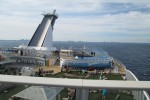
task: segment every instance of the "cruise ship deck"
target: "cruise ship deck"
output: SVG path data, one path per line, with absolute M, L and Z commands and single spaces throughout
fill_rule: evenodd
M 1 71 L 0 80 L 0 99 L 5 100 L 106 100 L 110 99 L 119 100 L 150 100 L 149 96 L 146 90 L 150 90 L 150 81 L 139 81 L 136 77 L 131 71 L 127 70 L 125 66 L 119 61 L 109 56 L 108 56 L 106 52 L 100 53 L 100 54 L 94 51 L 90 52 L 86 52 L 85 49 L 80 52 L 75 52 L 71 49 L 67 50 L 63 50 L 57 51 L 52 42 L 53 40 L 52 34 L 53 28 L 55 21 L 58 17 L 55 9 L 53 13 L 45 13 L 42 21 L 33 35 L 28 45 L 27 46 L 23 45 L 15 48 L 11 51 L 7 49 L 7 52 L 1 52 L 0 73 Z

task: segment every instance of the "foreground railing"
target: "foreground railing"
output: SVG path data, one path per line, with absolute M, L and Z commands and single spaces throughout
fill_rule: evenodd
M 32 85 L 45 86 L 62 87 L 60 86 L 64 87 L 68 87 L 81 88 L 96 89 L 100 88 L 113 89 L 127 89 L 131 90 L 129 89 L 138 90 L 150 90 L 150 81 L 118 81 L 114 80 L 116 81 L 110 80 L 95 80 L 79 79 L 74 79 L 58 78 L 54 78 L 38 77 L 21 76 L 5 75 L 0 75 L 0 83 L 8 83 L 19 84 Z
M 145 91 L 134 91 L 136 90 L 132 91 L 132 94 L 135 100 L 150 100 L 150 98 L 147 92 Z M 126 79 L 129 81 L 134 81 L 139 82 L 139 80 L 137 78 L 131 71 L 127 70 L 126 71 Z M 134 84 L 133 83 L 133 85 L 134 85 Z
M 132 94 L 135 100 L 150 100 L 150 98 L 147 92 L 145 91 L 132 91 Z M 121 65 L 121 66 L 125 68 L 126 72 L 125 74 L 126 76 L 126 80 L 129 81 L 139 81 L 137 77 L 129 70 L 127 70 L 125 65 L 120 61 L 116 59 L 114 59 L 114 61 Z M 134 85 L 134 84 L 133 83 L 133 85 Z
M 150 81 L 125 81 L 101 80 L 95 80 L 77 79 L 70 79 L 58 78 L 54 78 L 36 77 L 22 76 L 4 75 L 0 75 L 0 83 L 5 83 L 18 84 L 31 85 L 42 86 L 59 87 L 64 87 L 75 88 L 79 90 L 79 92 L 78 94 L 83 94 L 81 92 L 85 93 L 88 91 L 83 91 L 81 90 L 95 89 L 99 89 L 106 88 L 104 89 L 125 90 L 135 90 L 132 92 L 135 100 L 150 100 L 148 94 L 144 91 L 142 90 L 150 90 Z M 82 98 L 81 98 L 78 100 L 87 100 Z M 85 99 L 85 97 L 86 96 L 82 95 L 80 97 L 84 96 Z M 128 72 L 130 71 L 127 71 L 127 74 L 129 75 Z M 127 77 L 128 78 L 129 76 L 128 75 Z M 138 93 L 137 91 L 138 89 Z

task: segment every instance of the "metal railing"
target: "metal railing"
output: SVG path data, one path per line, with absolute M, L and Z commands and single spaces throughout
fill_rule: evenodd
M 137 100 L 150 100 L 150 98 L 147 92 L 145 91 L 137 91 L 133 90 L 132 93 L 134 99 Z M 114 61 L 121 65 L 121 66 L 125 68 L 126 72 L 125 76 L 126 74 L 126 80 L 129 81 L 137 81 L 138 82 L 139 81 L 137 77 L 129 70 L 127 70 L 125 65 L 120 61 L 116 59 L 114 59 Z M 134 85 L 134 84 L 133 83 L 133 85 Z
M 150 100 L 150 98 L 147 92 L 145 91 L 137 91 L 133 90 L 132 93 L 133 96 L 135 100 Z M 127 70 L 126 71 L 126 77 L 127 81 L 137 81 L 138 83 L 139 80 L 137 78 L 131 71 Z M 134 84 L 133 83 L 133 85 L 134 85 Z

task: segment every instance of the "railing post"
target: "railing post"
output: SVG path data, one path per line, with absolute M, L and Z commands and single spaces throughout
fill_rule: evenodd
M 142 91 L 139 91 L 139 99 L 142 100 Z
M 137 91 L 137 100 L 141 100 L 141 91 Z
M 141 98 L 141 100 L 144 100 L 144 91 L 142 91 Z
M 89 92 L 89 90 L 87 89 L 80 88 L 82 89 L 79 88 L 77 89 L 76 90 L 76 100 L 88 100 Z
M 76 100 L 81 100 L 81 89 L 76 89 Z
M 137 99 L 135 97 L 135 91 L 132 91 L 133 99 Z

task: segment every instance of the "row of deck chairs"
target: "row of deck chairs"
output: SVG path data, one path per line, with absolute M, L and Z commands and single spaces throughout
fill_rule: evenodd
M 41 71 L 40 75 L 44 76 L 48 74 L 53 74 L 54 71 L 52 70 L 48 70 L 44 71 L 45 70 Z M 38 74 L 40 72 L 35 72 Z
M 53 70 L 50 70 L 46 71 L 42 71 L 42 74 L 50 74 L 54 72 Z

